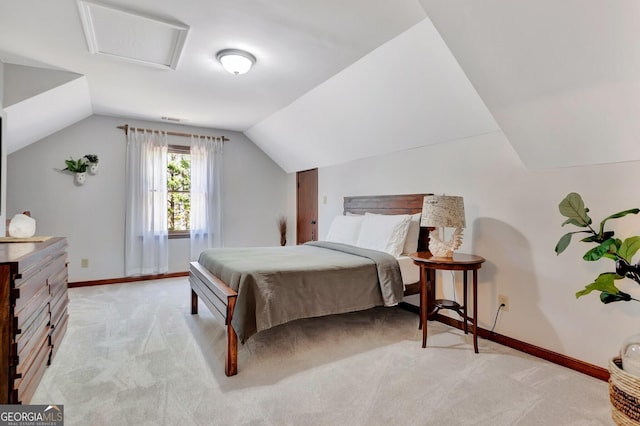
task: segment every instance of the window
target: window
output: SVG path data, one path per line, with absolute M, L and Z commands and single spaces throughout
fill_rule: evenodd
M 167 195 L 168 203 L 167 207 L 169 238 L 187 238 L 190 234 L 189 226 L 190 222 L 191 190 L 191 184 L 190 169 L 191 165 L 190 148 L 187 146 L 182 146 L 170 145 L 168 150 L 167 169 Z
M 222 246 L 221 206 L 223 137 L 191 135 L 187 146 L 173 146 L 168 143 L 168 132 L 127 127 L 126 165 L 125 272 L 127 276 L 167 273 L 169 260 L 168 239 L 188 237 L 189 257 L 192 261 L 197 259 L 200 253 L 207 248 Z M 176 136 L 186 136 L 181 133 L 170 133 Z

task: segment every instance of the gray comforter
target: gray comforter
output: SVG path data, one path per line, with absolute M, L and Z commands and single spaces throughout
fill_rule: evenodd
M 376 306 L 393 306 L 400 302 L 403 296 L 403 285 L 398 262 L 393 256 L 382 252 L 332 242 L 310 242 L 300 246 L 249 248 L 226 248 L 205 250 L 200 256 L 199 263 L 226 283 L 238 293 L 232 324 L 241 342 L 257 332 L 297 319 L 363 310 Z

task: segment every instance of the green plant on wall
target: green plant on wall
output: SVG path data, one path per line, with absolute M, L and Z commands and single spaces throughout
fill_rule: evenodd
M 83 157 L 87 161 L 91 163 L 98 163 L 99 161 L 99 159 L 97 155 L 93 154 L 87 154 Z
M 77 159 L 79 160 L 75 160 L 72 158 L 69 159 L 64 161 L 67 167 L 62 170 L 67 170 L 73 173 L 85 173 L 88 167 L 88 163 L 82 158 Z
M 574 192 L 568 194 L 559 205 L 560 213 L 567 218 L 562 226 L 570 224 L 584 229 L 567 233 L 561 237 L 555 248 L 556 255 L 562 253 L 569 245 L 574 234 L 588 234 L 580 241 L 596 245 L 586 252 L 582 259 L 586 261 L 595 261 L 605 258 L 614 260 L 616 268 L 615 272 L 606 272 L 602 273 L 582 290 L 576 293 L 576 298 L 586 295 L 594 291 L 600 291 L 600 299 L 604 304 L 619 301 L 639 301 L 627 293 L 620 291 L 614 282 L 628 277 L 640 285 L 640 264 L 632 264 L 632 258 L 640 248 L 640 236 L 632 236 L 622 240 L 615 237 L 614 231 L 605 231 L 605 225 L 607 221 L 623 217 L 629 214 L 637 214 L 640 210 L 636 208 L 622 211 L 611 215 L 601 221 L 597 230 L 592 227 L 592 219 L 588 216 L 589 209 L 585 206 L 581 195 Z

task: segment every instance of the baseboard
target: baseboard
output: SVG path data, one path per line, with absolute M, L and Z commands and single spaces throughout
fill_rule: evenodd
M 609 381 L 609 372 L 607 369 L 551 351 L 531 344 L 478 327 L 478 336 L 531 355 L 579 372 L 604 381 Z M 435 320 L 444 324 L 463 330 L 463 325 L 462 321 L 443 315 L 437 314 Z M 400 307 L 419 314 L 419 307 L 405 302 L 401 302 Z
M 127 283 L 150 280 L 169 278 L 184 277 L 189 276 L 189 272 L 188 271 L 184 272 L 178 272 L 162 274 L 141 276 L 128 277 L 107 279 L 86 281 L 74 282 L 68 282 L 68 288 L 73 288 L 91 286 L 114 284 Z

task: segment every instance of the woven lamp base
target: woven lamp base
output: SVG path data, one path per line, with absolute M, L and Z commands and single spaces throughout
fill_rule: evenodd
M 609 370 L 610 374 L 609 385 L 609 392 L 612 409 L 612 419 L 619 425 L 640 425 L 640 377 L 634 376 L 625 372 L 622 368 L 622 362 L 620 357 L 614 357 L 609 362 Z

